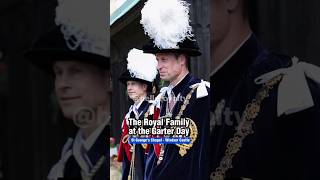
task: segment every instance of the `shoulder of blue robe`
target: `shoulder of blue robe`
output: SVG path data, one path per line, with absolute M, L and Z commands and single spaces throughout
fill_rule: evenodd
M 287 114 L 281 114 L 279 117 L 277 112 L 279 83 L 269 92 L 269 96 L 261 103 L 261 108 L 257 117 L 254 121 L 254 133 L 246 138 L 242 148 L 233 161 L 233 168 L 227 172 L 227 177 L 247 177 L 255 179 L 294 179 L 299 176 L 302 179 L 319 179 L 320 175 L 316 167 L 318 162 L 320 162 L 320 156 L 318 152 L 320 152 L 320 90 L 319 84 L 309 77 L 305 78 L 313 100 L 314 106 L 302 110 Z M 265 74 L 281 69 L 287 69 L 293 65 L 291 57 L 287 56 L 271 54 L 265 54 L 264 56 L 257 59 L 249 68 L 248 72 L 236 91 L 232 98 L 232 105 L 235 109 L 244 108 L 240 112 L 244 109 L 246 104 L 250 102 L 255 96 L 261 85 L 255 83 L 256 78 L 260 77 Z M 228 126 L 224 125 L 215 135 L 216 140 L 221 141 L 220 146 L 213 146 L 216 148 L 220 147 L 220 150 L 214 150 L 214 154 L 219 154 L 214 159 L 213 167 L 212 171 L 217 167 L 224 153 L 226 143 L 234 133 L 234 126 Z M 289 96 L 292 89 L 286 89 Z M 221 135 L 219 140 L 218 135 Z
M 305 98 L 299 97 L 306 97 L 302 94 L 292 94 L 292 91 L 299 90 L 301 85 L 298 81 L 299 77 L 293 76 L 294 86 L 286 84 L 281 85 L 285 87 L 280 87 L 282 82 L 286 80 L 286 75 L 290 76 L 284 71 L 283 78 L 270 92 L 269 95 L 261 106 L 261 109 L 254 126 L 256 134 L 252 137 L 248 137 L 249 146 L 253 146 L 253 143 L 263 142 L 265 143 L 259 143 L 263 150 L 258 153 L 269 158 L 260 161 L 265 165 L 252 164 L 246 167 L 260 167 L 269 168 L 273 166 L 271 169 L 283 179 L 291 179 L 298 176 L 302 179 L 319 179 L 320 175 L 315 167 L 320 160 L 320 136 L 320 85 L 313 79 L 307 76 L 305 78 L 307 90 L 310 94 L 313 102 L 312 106 L 304 108 L 300 108 L 290 103 L 298 101 L 290 101 L 295 98 L 300 98 L 303 107 Z M 262 86 L 253 82 L 259 77 L 278 70 L 285 70 L 293 66 L 292 57 L 269 54 L 265 61 L 258 62 L 251 67 L 251 71 L 248 75 L 247 87 L 251 87 L 252 93 Z M 297 110 L 279 113 L 279 100 L 284 93 L 289 98 L 289 107 L 293 107 Z M 253 153 L 248 147 L 240 152 L 242 155 L 246 154 L 254 157 Z M 238 174 L 249 171 L 247 169 L 234 168 L 238 170 Z M 275 159 L 282 159 L 277 164 L 273 164 Z M 256 178 L 263 174 L 256 173 Z M 279 88 L 283 88 L 283 92 L 279 92 Z M 249 158 L 248 162 L 255 158 Z M 273 78 L 273 75 L 266 79 Z M 297 172 L 293 176 L 292 172 Z M 295 163 L 291 162 L 293 158 Z M 278 150 L 274 151 L 275 147 Z M 305 91 L 301 91 L 303 94 Z
M 261 58 L 254 63 L 250 68 L 248 75 L 250 81 L 254 81 L 256 85 L 260 85 L 265 83 L 269 81 L 273 78 L 280 75 L 282 76 L 282 78 L 278 85 L 273 89 L 277 91 L 275 99 L 277 99 L 277 116 L 280 116 L 284 114 L 287 115 L 307 109 L 315 106 L 314 97 L 312 96 L 319 96 L 319 91 L 320 75 L 320 68 L 314 65 L 301 61 L 300 63 L 298 57 L 291 57 L 280 55 L 269 54 L 265 56 L 265 59 Z M 311 90 L 312 87 L 316 90 Z
M 191 88 L 195 88 L 196 90 L 195 89 L 196 93 L 196 98 L 199 99 L 197 98 L 202 98 L 208 96 L 209 96 L 210 92 L 210 82 L 209 82 L 202 80 L 201 81 L 191 85 L 192 86 L 188 86 Z
M 97 171 L 93 178 L 93 180 L 105 179 L 109 178 L 110 175 L 109 170 L 110 158 L 109 151 L 110 151 L 109 146 L 109 139 L 110 127 L 111 126 L 107 125 L 106 126 L 100 134 L 97 139 L 88 152 L 88 156 L 91 161 L 95 164 L 97 163 L 102 156 L 105 156 L 105 159 L 103 163 Z M 65 165 L 64 174 L 64 178 L 80 178 L 81 174 L 80 173 L 81 169 L 77 162 L 73 156 L 71 156 L 68 160 Z
M 94 180 L 105 179 L 109 179 L 110 175 L 109 168 L 110 170 L 110 139 L 110 125 L 107 125 L 102 132 L 91 149 L 90 149 L 88 153 L 90 160 L 91 158 L 95 165 L 101 156 L 105 156 L 105 158 L 104 162 L 95 175 L 93 179 Z

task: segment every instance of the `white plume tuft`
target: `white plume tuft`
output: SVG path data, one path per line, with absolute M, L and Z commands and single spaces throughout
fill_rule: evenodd
M 155 55 L 147 53 L 143 53 L 143 51 L 134 48 L 129 51 L 127 59 L 128 62 L 127 67 L 132 77 L 138 78 L 144 80 L 151 82 L 153 82 L 156 77 L 157 73 L 157 65 L 158 63 L 156 59 Z
M 193 37 L 192 28 L 189 23 L 189 4 L 182 0 L 148 0 L 141 11 L 141 20 L 140 22 L 143 26 L 145 32 L 150 38 L 154 40 L 154 44 L 161 49 L 175 49 L 179 48 L 177 44 L 181 42 L 187 38 Z
M 61 25 L 61 30 L 68 46 L 72 51 L 80 47 L 82 51 L 98 54 L 104 56 L 108 56 L 109 52 L 107 42 L 108 42 L 107 31 L 107 22 L 108 12 L 105 8 L 108 6 L 104 0 L 58 0 L 58 5 L 56 8 L 56 17 L 55 21 L 57 25 Z

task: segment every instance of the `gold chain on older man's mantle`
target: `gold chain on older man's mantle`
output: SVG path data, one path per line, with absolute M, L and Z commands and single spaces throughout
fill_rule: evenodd
M 254 120 L 258 115 L 260 111 L 262 101 L 269 96 L 269 92 L 277 83 L 281 81 L 283 75 L 278 75 L 269 81 L 265 83 L 262 87 L 257 93 L 255 99 L 253 99 L 251 103 L 247 104 L 247 105 L 242 115 L 242 120 L 236 129 L 237 130 L 232 138 L 228 141 L 224 157 L 221 159 L 219 166 L 211 173 L 210 178 L 212 180 L 223 180 L 225 177 L 226 171 L 232 168 L 232 162 L 233 158 L 240 150 L 242 146 L 244 140 L 249 134 L 253 134 L 254 132 L 252 127 Z

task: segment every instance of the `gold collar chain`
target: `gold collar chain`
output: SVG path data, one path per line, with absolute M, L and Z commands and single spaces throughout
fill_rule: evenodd
M 196 138 L 198 133 L 197 132 L 197 128 L 195 123 L 191 120 L 191 123 L 194 128 L 195 126 L 195 130 L 193 130 L 194 133 L 191 134 L 194 134 L 192 138 L 193 139 L 192 143 L 188 144 L 175 144 L 180 148 L 179 153 L 182 157 L 183 156 L 187 153 L 187 149 L 189 149 L 192 147 L 193 143 L 194 142 Z M 179 112 L 175 118 L 176 119 L 180 119 L 183 114 L 184 111 L 189 103 L 193 93 L 197 87 L 198 86 L 196 86 L 191 89 L 191 90 L 187 95 L 184 101 L 182 106 L 180 108 Z M 160 144 L 160 152 L 158 162 L 157 160 L 157 165 L 158 165 L 162 162 L 164 154 L 165 149 L 165 145 L 164 144 Z M 159 117 L 162 118 L 167 117 L 167 115 L 163 117 Z M 171 115 L 172 117 L 172 114 L 168 114 Z M 192 130 L 190 131 L 192 132 Z
M 105 156 L 101 156 L 97 163 L 95 165 L 90 171 L 89 174 L 87 174 L 83 171 L 81 171 L 81 174 L 82 180 L 92 180 L 94 176 L 103 164 L 105 162 L 106 158 Z
M 243 144 L 244 139 L 250 134 L 254 133 L 252 126 L 255 118 L 257 117 L 259 113 L 261 108 L 261 104 L 264 99 L 269 96 L 269 91 L 279 82 L 280 82 L 283 76 L 279 75 L 270 80 L 270 81 L 264 84 L 261 89 L 257 92 L 256 96 L 246 107 L 242 115 L 242 122 L 238 125 L 237 130 L 232 138 L 228 141 L 224 157 L 222 159 L 218 167 L 211 173 L 210 178 L 212 180 L 224 180 L 226 171 L 232 168 L 232 162 L 233 158 L 240 150 Z

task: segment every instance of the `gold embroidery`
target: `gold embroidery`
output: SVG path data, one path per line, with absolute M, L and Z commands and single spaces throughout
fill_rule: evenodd
M 147 144 L 141 144 L 141 145 L 145 150 L 147 148 Z
M 255 99 L 251 100 L 253 101 L 247 105 L 243 113 L 241 122 L 236 129 L 237 130 L 233 137 L 228 141 L 225 153 L 225 155 L 220 162 L 220 165 L 211 173 L 210 178 L 212 180 L 223 180 L 225 176 L 226 171 L 232 168 L 232 160 L 235 155 L 239 152 L 242 146 L 243 140 L 250 134 L 254 133 L 252 127 L 254 120 L 258 115 L 260 111 L 261 104 L 264 99 L 269 96 L 269 91 L 282 79 L 282 75 L 278 75 L 263 85 L 263 86 L 257 93 Z
M 181 156 L 182 157 L 187 153 L 187 149 L 188 151 L 193 145 L 193 144 L 197 138 L 198 134 L 198 132 L 197 127 L 195 123 L 192 119 L 186 118 L 190 120 L 190 133 L 191 143 L 189 144 L 176 144 L 176 146 L 178 146 L 180 148 L 179 153 Z

